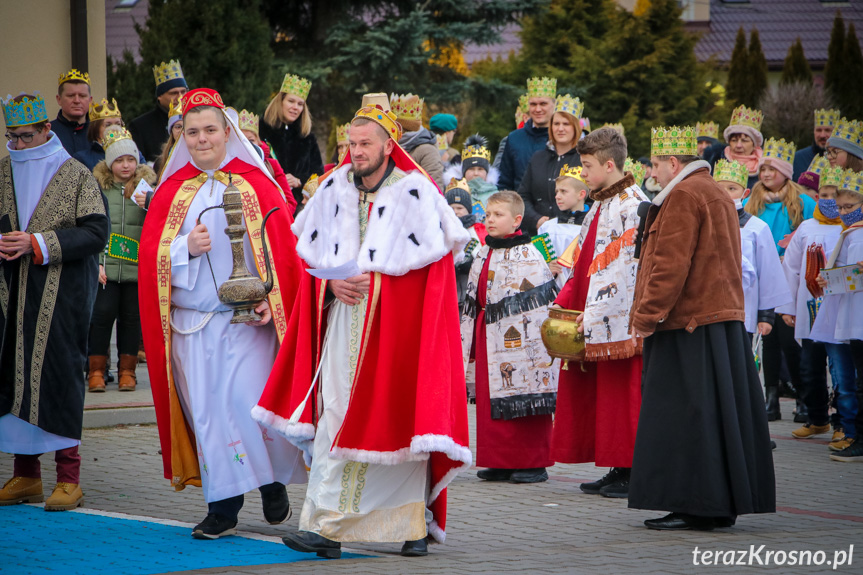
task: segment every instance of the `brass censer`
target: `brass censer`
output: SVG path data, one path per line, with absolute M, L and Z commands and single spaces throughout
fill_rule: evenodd
M 559 308 L 549 308 L 549 316 L 540 327 L 541 337 L 549 355 L 553 358 L 560 358 L 562 362 L 561 369 L 568 370 L 569 361 L 576 361 L 583 362 L 585 355 L 585 339 L 582 333 L 577 332 L 579 325 L 575 319 L 584 312 Z M 582 371 L 584 367 L 582 363 Z
M 220 301 L 233 309 L 232 324 L 260 321 L 261 317 L 255 310 L 256 306 L 265 299 L 273 288 L 273 273 L 266 241 L 266 223 L 270 216 L 281 208 L 277 207 L 270 209 L 263 219 L 261 227 L 261 238 L 267 275 L 266 281 L 250 273 L 246 265 L 244 253 L 244 237 L 247 232 L 245 224 L 241 193 L 237 187 L 233 185 L 231 172 L 228 173 L 229 183 L 224 192 L 222 204 L 204 209 L 198 216 L 198 223 L 206 211 L 223 208 L 228 225 L 224 230 L 230 241 L 233 267 L 231 275 L 222 285 L 216 287 Z M 214 283 L 216 283 L 208 253 L 207 257 Z

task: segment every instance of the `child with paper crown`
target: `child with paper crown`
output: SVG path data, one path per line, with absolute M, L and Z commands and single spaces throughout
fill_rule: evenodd
M 800 398 L 806 408 L 807 419 L 802 427 L 791 432 L 794 438 L 807 438 L 830 431 L 830 418 L 828 414 L 830 403 L 826 377 L 828 357 L 830 361 L 834 394 L 838 394 L 837 405 L 839 419 L 835 427 L 832 448 L 840 450 L 846 446 L 847 438 L 855 437 L 854 415 L 856 410 L 854 383 L 854 366 L 851 347 L 843 339 L 831 335 L 812 333 L 813 324 L 821 314 L 823 300 L 820 288 L 813 285 L 815 276 L 833 254 L 844 227 L 837 205 L 837 195 L 832 186 L 825 185 L 819 191 L 819 199 L 812 218 L 803 222 L 797 229 L 786 249 L 783 266 L 793 298 L 792 302 L 776 310 L 786 325 L 793 328 L 795 340 L 802 341 Z M 826 183 L 830 183 L 831 174 L 825 174 Z
M 134 391 L 136 386 L 136 369 L 141 332 L 138 299 L 138 275 L 137 262 L 141 233 L 146 212 L 131 198 L 142 179 L 151 186 L 155 185 L 158 177 L 148 165 L 138 163 L 139 151 L 126 128 L 112 127 L 106 131 L 102 144 L 105 151 L 105 159 L 96 165 L 93 173 L 107 200 L 111 222 L 111 234 L 100 267 L 100 282 L 103 288 L 98 290 L 91 320 L 88 345 L 89 355 L 88 387 L 90 392 L 104 392 L 110 341 L 114 323 L 117 323 L 119 391 Z
M 476 360 L 477 465 L 483 468 L 476 474 L 480 479 L 518 483 L 544 482 L 549 478 L 545 468 L 553 464 L 550 454 L 553 415 L 556 403 L 557 375 L 541 339 L 540 326 L 546 317 L 546 309 L 558 291 L 545 260 L 528 237 L 519 231 L 524 211 L 523 199 L 514 191 L 502 191 L 488 198 L 486 224 L 488 230 L 487 245 L 480 249 L 471 267 L 461 325 L 465 365 Z
M 564 254 L 570 246 L 576 243 L 581 229 L 581 225 L 587 214 L 584 210 L 585 201 L 589 190 L 581 175 L 582 167 L 569 168 L 565 164 L 555 182 L 555 202 L 561 215 L 543 223 L 538 230 L 539 235 L 548 234 L 556 254 Z M 558 287 L 562 288 L 570 276 L 572 263 L 564 259 L 570 265 L 564 265 L 558 260 L 549 264 L 550 269 L 555 276 Z

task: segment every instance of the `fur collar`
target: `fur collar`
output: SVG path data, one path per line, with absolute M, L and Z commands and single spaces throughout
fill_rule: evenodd
M 520 234 L 509 237 L 501 238 L 496 238 L 489 235 L 486 239 L 486 244 L 492 249 L 505 249 L 526 244 L 531 242 L 531 236 L 524 234 Z
M 145 164 L 139 164 L 132 178 L 123 186 L 124 190 L 124 197 L 130 198 L 138 184 L 143 179 L 153 187 L 157 180 L 157 176 L 151 167 Z M 103 159 L 93 168 L 93 175 L 104 192 L 115 185 L 113 174 Z
M 632 174 L 626 173 L 623 178 L 610 186 L 592 191 L 590 194 L 591 199 L 595 201 L 602 201 L 614 197 L 635 184 L 634 178 Z
M 657 206 L 661 206 L 671 190 L 687 177 L 696 171 L 705 168 L 710 170 L 710 164 L 703 160 L 696 160 L 683 167 L 682 171 L 653 199 L 653 204 Z

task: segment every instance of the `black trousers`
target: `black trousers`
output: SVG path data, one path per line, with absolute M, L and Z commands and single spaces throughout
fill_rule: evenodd
M 858 438 L 863 437 L 863 340 L 850 340 L 853 361 L 856 371 L 856 394 L 858 402 L 858 408 L 855 420 L 855 427 L 858 431 Z
M 128 355 L 137 355 L 141 334 L 141 330 L 138 297 L 138 282 L 117 283 L 109 281 L 104 287 L 100 285 L 92 314 L 88 341 L 89 355 L 105 356 L 109 354 L 110 339 L 114 323 L 117 322 L 117 346 L 119 354 Z
M 798 390 L 799 399 L 807 406 L 809 422 L 813 425 L 820 426 L 829 424 L 829 395 L 827 387 L 826 367 L 827 363 L 827 352 L 825 344 L 809 339 L 802 339 L 802 351 L 800 367 L 802 385 Z
M 208 513 L 215 514 L 237 522 L 239 512 L 243 506 L 244 502 L 244 495 L 242 494 L 237 496 L 208 503 Z M 269 484 L 259 487 L 263 501 L 269 497 L 278 494 L 279 491 L 284 491 L 285 485 L 278 482 Z
M 793 386 L 799 391 L 801 383 L 801 374 L 800 370 L 801 358 L 801 348 L 794 338 L 794 328 L 788 326 L 778 316 L 771 333 L 763 338 L 763 362 L 765 387 L 779 386 L 783 354 L 785 358 Z

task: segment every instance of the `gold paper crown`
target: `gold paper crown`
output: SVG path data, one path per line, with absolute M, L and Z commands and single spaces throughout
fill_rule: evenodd
M 624 126 L 620 123 L 606 123 L 599 128 L 609 128 L 618 132 L 621 136 L 625 136 L 625 131 Z
M 106 150 L 115 143 L 125 139 L 132 140 L 132 136 L 126 128 L 117 126 L 119 127 L 112 127 L 105 132 L 101 143 L 104 150 Z
M 856 120 L 848 120 L 842 117 L 838 122 L 834 130 L 831 135 L 831 138 L 840 138 L 858 146 L 863 146 L 863 123 Z
M 816 127 L 823 126 L 833 127 L 840 120 L 841 114 L 838 109 L 816 109 L 814 112 L 814 122 Z
M 571 168 L 565 163 L 563 167 L 562 167 L 558 177 L 567 177 L 575 179 L 581 182 L 587 184 L 582 176 L 582 166 L 576 166 Z
M 529 114 L 529 94 L 525 93 L 519 97 L 518 110 L 525 114 Z
M 286 74 L 283 81 L 280 91 L 286 94 L 293 94 L 304 100 L 306 100 L 310 91 L 312 84 L 308 79 L 300 77 L 296 75 Z
M 527 94 L 528 98 L 537 97 L 555 99 L 557 90 L 557 82 L 556 78 L 541 77 L 543 78 L 535 77 L 527 80 Z
M 718 139 L 719 135 L 719 125 L 715 122 L 697 122 L 696 127 L 696 137 L 706 137 L 716 139 Z
M 395 114 L 397 119 L 402 120 L 413 120 L 421 122 L 424 100 L 411 93 L 403 95 L 391 94 L 390 99 L 390 103 L 391 111 Z
M 462 162 L 470 158 L 479 158 L 484 159 L 490 163 L 491 161 L 491 156 L 490 152 L 486 146 L 476 145 L 470 145 L 464 147 L 462 151 Z
M 863 172 L 858 172 L 848 169 L 843 171 L 841 184 L 837 187 L 842 190 L 846 190 L 854 192 L 858 194 L 863 194 Z
M 697 141 L 694 128 L 690 126 L 678 127 L 675 126 L 671 127 L 652 128 L 651 149 L 651 156 L 697 156 Z
M 64 74 L 59 76 L 58 86 L 70 81 L 79 82 L 83 82 L 89 85 L 90 83 L 90 78 L 88 72 L 83 72 L 83 73 L 76 69 L 72 69 Z
M 388 110 L 384 110 L 379 104 L 374 106 L 365 106 L 359 109 L 356 113 L 354 119 L 365 118 L 374 122 L 384 128 L 391 138 L 397 141 L 402 137 L 402 127 L 397 121 L 395 114 Z
M 180 63 L 176 60 L 171 60 L 165 64 L 165 62 L 153 67 L 153 71 L 156 85 L 158 86 L 168 81 L 176 79 L 184 78 Z
M 714 166 L 714 172 L 713 176 L 715 181 L 719 182 L 724 181 L 732 182 L 741 186 L 745 189 L 747 187 L 749 174 L 747 166 L 737 161 L 730 161 L 723 159 L 719 159 Z
M 449 145 L 445 134 L 436 134 L 436 139 L 437 147 L 439 151 L 444 151 L 448 149 Z
M 347 123 L 343 125 L 339 125 L 336 127 L 337 133 L 337 143 L 345 143 L 349 142 L 350 123 Z
M 555 105 L 555 112 L 564 112 L 576 117 L 578 119 L 580 119 L 585 105 L 577 97 L 573 98 L 570 94 L 565 94 L 557 97 Z
M 816 155 L 812 161 L 806 171 L 814 173 L 820 176 L 824 173 L 824 170 L 830 167 L 829 160 L 825 157 L 820 155 Z
M 646 167 L 640 162 L 633 161 L 631 158 L 627 157 L 624 164 L 624 172 L 632 173 L 636 184 L 640 185 L 644 180 L 646 173 Z
M 90 103 L 89 116 L 90 121 L 103 120 L 107 118 L 115 117 L 120 118 L 121 114 L 115 98 L 110 104 L 107 99 L 103 99 L 99 104 L 92 102 Z
M 756 109 L 750 109 L 743 105 L 741 105 L 733 110 L 729 125 L 740 126 L 748 126 L 760 132 L 763 119 L 763 112 Z
M 25 97 L 19 102 L 15 102 L 13 97 L 9 95 L 6 100 L 0 99 L 0 103 L 2 103 L 4 117 L 7 128 L 15 128 L 35 124 L 41 122 L 46 122 L 48 118 L 44 99 L 39 94 L 29 97 Z
M 784 138 L 780 139 L 770 138 L 764 143 L 763 152 L 763 159 L 771 158 L 791 163 L 793 163 L 793 157 L 796 150 L 796 145 L 792 142 L 786 142 Z
M 842 182 L 845 170 L 838 165 L 836 166 L 829 166 L 823 169 L 820 175 L 819 188 L 822 188 L 828 186 L 833 186 L 838 188 Z
M 445 188 L 445 193 L 451 190 L 455 189 L 459 189 L 464 191 L 470 194 L 470 190 L 469 186 L 467 182 L 464 178 L 460 179 L 457 179 L 453 177 L 449 183 Z M 457 197 L 455 201 L 460 201 Z
M 259 135 L 259 116 L 244 109 L 239 114 L 239 126 L 240 130 L 247 130 Z
M 176 102 L 171 102 L 169 109 L 169 119 L 176 116 L 183 116 L 183 98 L 179 98 Z
M 319 178 L 317 174 L 312 174 L 308 179 L 303 188 L 303 192 L 310 200 L 314 195 L 319 186 Z

